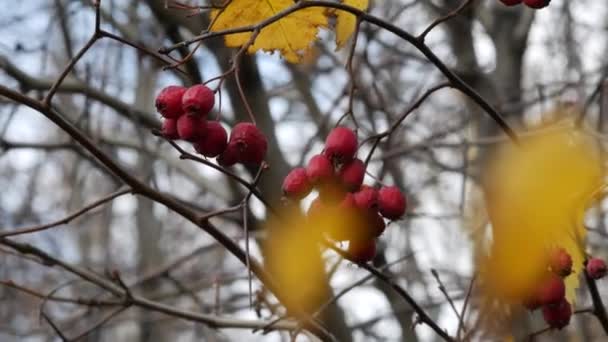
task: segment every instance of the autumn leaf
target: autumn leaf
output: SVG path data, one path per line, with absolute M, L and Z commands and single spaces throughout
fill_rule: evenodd
M 250 54 L 260 50 L 271 52 L 279 51 L 286 60 L 293 63 L 299 62 L 316 39 L 319 28 L 328 26 L 328 20 L 323 7 L 309 7 L 297 11 L 263 28 L 253 43 L 248 49 Z M 294 5 L 293 0 L 232 0 L 222 9 L 213 10 L 211 14 L 213 21 L 211 31 L 219 31 L 247 26 L 256 24 Z M 251 32 L 231 34 L 225 36 L 226 45 L 230 47 L 239 47 L 248 43 L 251 37 Z
M 567 298 L 573 303 L 583 265 L 585 229 L 583 225 L 584 212 L 602 187 L 600 162 L 592 141 L 581 132 L 561 127 L 548 129 L 543 133 L 523 140 L 521 146 L 510 144 L 501 148 L 497 153 L 486 174 L 486 202 L 492 225 L 492 233 L 490 245 L 477 253 L 486 255 L 479 259 L 479 270 L 486 295 L 510 304 L 520 304 L 533 293 L 547 272 L 547 255 L 552 248 L 562 247 L 572 256 L 574 274 L 566 278 Z
M 356 27 L 356 16 L 348 12 L 338 10 L 336 16 L 336 25 L 335 29 L 336 33 L 336 43 L 338 49 L 342 48 L 351 37 Z M 344 0 L 343 3 L 361 10 L 367 10 L 369 4 L 369 0 Z
M 324 302 L 328 300 L 329 291 L 327 287 L 328 281 L 325 273 L 324 262 L 321 255 L 320 236 L 319 231 L 311 227 L 306 217 L 300 213 L 299 208 L 284 208 L 281 218 L 273 217 L 264 225 L 269 236 L 265 242 L 266 248 L 265 263 L 269 272 L 277 284 L 277 293 L 290 313 L 296 315 L 300 312 L 311 314 Z

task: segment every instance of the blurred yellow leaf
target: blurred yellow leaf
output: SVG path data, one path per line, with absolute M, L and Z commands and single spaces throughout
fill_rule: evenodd
M 310 212 L 307 216 L 303 215 L 297 207 L 291 206 L 284 207 L 280 218 L 271 219 L 265 224 L 268 237 L 265 242 L 266 248 L 265 260 L 267 268 L 278 286 L 277 292 L 283 303 L 293 315 L 302 310 L 310 315 L 327 301 L 331 293 L 326 276 L 325 265 L 322 255 L 322 247 L 326 235 L 337 241 L 359 239 L 363 237 L 362 225 L 352 210 L 335 204 L 315 206 L 314 213 Z
M 592 142 L 583 133 L 559 127 L 523 140 L 521 146 L 509 144 L 499 150 L 485 175 L 487 208 L 492 224 L 492 237 L 483 257 L 479 258 L 479 270 L 485 295 L 509 304 L 517 304 L 529 297 L 547 271 L 547 252 L 554 247 L 563 247 L 572 257 L 574 274 L 566 278 L 567 298 L 572 303 L 574 299 L 574 292 L 578 284 L 584 256 L 583 240 L 585 236 L 583 214 L 591 199 L 601 186 L 602 180 L 599 161 Z
M 294 314 L 302 310 L 309 314 L 314 312 L 328 297 L 327 282 L 319 241 L 319 233 L 310 227 L 305 216 L 301 215 L 299 210 L 292 209 L 280 219 L 271 219 L 267 224 L 268 239 L 266 241 L 266 266 L 278 285 L 278 293 L 286 307 Z
M 348 12 L 338 10 L 336 16 L 336 43 L 338 49 L 342 48 L 351 37 L 356 27 L 356 16 Z M 361 10 L 367 10 L 369 4 L 369 0 L 344 0 L 343 3 L 350 6 L 357 8 Z
M 252 53 L 260 50 L 267 51 L 279 51 L 287 61 L 294 63 L 298 62 L 316 39 L 319 27 L 327 26 L 327 18 L 323 7 L 310 7 L 295 12 L 263 28 L 253 44 L 247 50 Z M 213 21 L 211 31 L 219 31 L 252 25 L 256 24 L 294 5 L 293 0 L 231 0 L 224 9 L 213 10 L 211 14 Z M 239 47 L 245 44 L 250 40 L 252 32 L 230 34 L 225 36 L 226 45 L 230 47 Z

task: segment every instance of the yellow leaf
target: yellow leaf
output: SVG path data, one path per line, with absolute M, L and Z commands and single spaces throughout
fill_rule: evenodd
M 486 202 L 492 225 L 491 241 L 479 263 L 480 279 L 486 295 L 507 304 L 520 304 L 533 293 L 547 272 L 547 254 L 551 248 L 562 247 L 572 256 L 574 274 L 566 278 L 567 298 L 572 304 L 583 264 L 585 229 L 583 225 L 583 215 L 591 200 L 602 186 L 600 163 L 592 141 L 582 133 L 564 128 L 558 128 L 522 141 L 521 146 L 504 146 L 498 152 L 486 175 Z
M 267 268 L 277 285 L 277 294 L 289 312 L 296 315 L 300 312 L 311 314 L 324 302 L 328 299 L 327 280 L 319 242 L 320 236 L 318 231 L 310 227 L 305 216 L 300 213 L 299 208 L 293 208 L 285 207 L 280 218 L 272 218 L 265 224 L 268 237 L 265 242 L 265 263 Z
M 356 27 L 356 16 L 348 12 L 338 10 L 336 17 L 336 43 L 338 49 L 342 48 L 351 37 Z M 367 10 L 369 5 L 369 0 L 344 0 L 343 3 L 361 10 Z
M 287 61 L 294 63 L 298 62 L 316 39 L 319 27 L 327 26 L 327 18 L 323 7 L 310 7 L 295 12 L 263 28 L 253 44 L 247 50 L 252 53 L 260 50 L 267 51 L 279 51 Z M 293 0 L 231 0 L 224 9 L 212 11 L 211 16 L 214 21 L 211 31 L 219 31 L 247 26 L 256 24 L 294 5 Z M 226 45 L 230 47 L 239 47 L 245 44 L 250 40 L 252 32 L 230 34 L 225 36 Z

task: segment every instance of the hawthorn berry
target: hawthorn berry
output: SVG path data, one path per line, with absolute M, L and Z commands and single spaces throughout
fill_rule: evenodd
M 312 157 L 307 165 L 306 172 L 309 179 L 312 184 L 325 183 L 332 181 L 334 178 L 334 167 L 330 159 L 324 155 L 320 154 Z
M 324 205 L 320 197 L 316 197 L 311 203 L 311 204 L 306 213 L 307 217 L 311 220 L 315 220 L 319 219 L 322 215 L 324 211 Z
M 375 239 L 369 239 L 365 240 L 350 240 L 348 246 L 347 251 L 348 257 L 351 261 L 359 263 L 364 263 L 372 260 L 376 255 L 376 243 Z
M 197 84 L 187 89 L 183 95 L 181 103 L 182 108 L 185 113 L 192 115 L 197 115 L 205 117 L 212 109 L 215 103 L 215 98 L 214 93 L 211 89 L 206 86 L 201 84 Z
M 331 204 L 337 204 L 341 202 L 346 194 L 346 192 L 342 186 L 342 185 L 335 181 L 330 182 L 317 184 L 317 189 L 319 193 L 320 198 L 326 203 Z
M 168 139 L 173 140 L 179 139 L 179 135 L 177 131 L 177 119 L 172 119 L 167 118 L 163 120 L 162 125 L 161 132 L 164 137 Z
M 343 163 L 352 160 L 357 150 L 357 137 L 354 131 L 346 127 L 340 126 L 331 130 L 326 139 L 324 153 L 331 159 Z
M 339 204 L 339 208 L 344 211 L 353 211 L 357 210 L 357 207 L 356 202 L 352 193 L 345 193 L 344 197 L 340 203 Z
M 339 172 L 339 177 L 342 184 L 347 191 L 354 191 L 360 188 L 362 184 L 365 175 L 365 171 L 366 167 L 363 161 L 359 159 L 354 159 L 346 164 L 342 166 Z
M 536 296 L 531 296 L 527 298 L 522 303 L 524 307 L 531 311 L 535 311 L 536 310 L 542 306 L 540 302 Z
M 285 178 L 282 187 L 283 192 L 286 197 L 299 200 L 307 196 L 312 190 L 312 186 L 308 179 L 306 173 L 306 169 L 300 167 L 292 170 L 289 173 Z
M 223 152 L 217 157 L 217 163 L 224 167 L 228 167 L 232 166 L 238 162 L 238 147 L 234 144 L 232 144 L 228 143 L 228 144 Z
M 549 5 L 551 0 L 523 0 L 524 4 L 529 7 L 535 9 L 540 9 L 545 7 Z
M 182 106 L 182 97 L 186 91 L 186 87 L 176 86 L 170 86 L 163 88 L 156 98 L 155 102 L 155 106 L 157 110 L 163 117 L 168 118 L 176 118 L 180 117 L 183 113 Z
M 230 135 L 229 145 L 234 145 L 237 147 L 238 155 L 238 162 L 245 164 L 258 165 L 263 161 L 267 150 L 267 140 L 264 134 L 252 123 L 242 122 L 235 125 Z
M 602 278 L 606 275 L 607 271 L 607 267 L 605 261 L 599 258 L 592 258 L 588 260 L 586 267 L 586 271 L 591 278 L 594 279 L 598 279 Z
M 566 277 L 572 273 L 572 267 L 573 263 L 570 254 L 562 248 L 555 248 L 550 252 L 549 257 L 549 264 L 551 268 L 552 272 L 562 277 Z
M 565 287 L 564 280 L 560 277 L 552 274 L 544 280 L 541 284 L 539 288 L 538 297 L 538 301 L 543 305 L 547 305 L 559 303 L 563 299 L 565 298 Z
M 369 217 L 368 221 L 374 237 L 378 237 L 383 234 L 386 228 L 386 224 L 383 218 L 378 212 L 372 211 L 370 212 L 369 213 Z
M 200 117 L 186 114 L 181 116 L 177 120 L 177 131 L 180 138 L 187 141 L 194 142 L 198 139 L 204 136 L 205 131 L 206 121 Z
M 201 154 L 205 156 L 210 158 L 215 157 L 219 155 L 226 149 L 227 143 L 227 135 L 226 131 L 218 121 L 208 121 L 206 124 L 206 128 L 204 136 L 200 137 L 193 145 L 196 151 Z
M 543 306 L 543 317 L 546 323 L 552 328 L 557 329 L 561 329 L 569 324 L 572 313 L 572 309 L 570 304 L 564 297 L 560 301 L 554 304 L 548 305 Z
M 406 208 L 406 199 L 398 187 L 394 186 L 383 186 L 378 192 L 378 205 L 380 213 L 387 219 L 394 220 L 398 219 L 404 215 Z
M 501 2 L 507 6 L 514 6 L 522 3 L 524 1 L 522 0 L 500 0 Z
M 356 204 L 358 208 L 368 210 L 377 207 L 378 201 L 378 193 L 376 189 L 370 186 L 362 185 L 359 191 L 355 192 L 353 195 Z

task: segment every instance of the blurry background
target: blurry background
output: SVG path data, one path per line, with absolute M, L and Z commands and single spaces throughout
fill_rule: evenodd
M 433 93 L 374 154 L 366 183 L 396 184 L 408 194 L 409 208 L 406 218 L 390 225 L 380 240 L 376 266 L 399 260 L 385 272 L 401 285 L 453 336 L 459 323 L 431 271 L 435 268 L 456 308 L 461 309 L 474 272 L 470 236 L 476 236 L 469 217 L 483 210 L 480 199 L 479 166 L 487 147 L 505 139 L 494 122 L 457 90 L 446 88 Z M 498 0 L 483 0 L 431 31 L 426 43 L 455 71 L 519 128 L 575 115 L 586 109 L 585 125 L 594 131 L 600 146 L 604 143 L 603 79 L 608 70 L 608 33 L 604 19 L 608 13 L 607 2 L 553 0 L 548 8 L 538 11 L 501 5 Z M 256 311 L 249 308 L 247 269 L 208 235 L 162 205 L 127 194 L 66 224 L 43 232 L 16 237 L 14 241 L 29 242 L 53 256 L 103 274 L 116 269 L 133 291 L 171 306 L 222 316 L 256 319 Z M 111 39 L 98 40 L 61 86 L 53 102 L 61 113 L 141 180 L 207 213 L 239 203 L 246 191 L 218 171 L 182 159 L 170 145 L 150 133 L 161 121 L 154 109 L 154 97 L 163 86 L 190 82 L 146 54 Z M 303 165 L 321 149 L 326 134 L 348 108 L 349 76 L 344 67 L 349 48 L 336 52 L 332 33 L 324 30 L 311 55 L 300 65 L 287 64 L 276 55 L 262 54 L 243 57 L 241 68 L 245 94 L 270 144 L 267 160 L 272 167 L 259 182 L 262 194 L 275 202 L 280 196 L 281 181 L 291 167 Z M 51 222 L 121 188 L 120 184 L 64 133 L 37 112 L 0 97 L 0 232 Z M 0 16 L 0 83 L 34 97 L 41 97 L 94 30 L 94 12 L 91 0 L 27 0 L 4 5 Z M 428 89 L 445 81 L 437 69 L 409 44 L 370 25 L 362 25 L 354 59 L 356 91 L 353 110 L 360 140 L 383 131 Z M 439 338 L 425 325 L 413 326 L 416 318 L 411 308 L 386 285 L 372 279 L 345 294 L 330 311 L 330 326 L 340 341 L 434 341 Z M 199 34 L 207 25 L 209 16 L 166 7 L 166 0 L 103 0 L 101 9 L 103 29 L 154 51 Z M 289 341 L 288 333 L 253 334 L 251 329 L 213 329 L 206 326 L 132 307 L 81 340 L 86 341 Z M 0 245 L 0 280 L 9 280 L 42 293 L 74 298 L 95 298 L 103 292 L 68 273 Z M 41 298 L 0 285 L 0 341 L 57 341 L 57 334 L 39 317 Z M 436 18 L 456 8 L 461 1 L 441 0 L 372 1 L 372 13 L 416 35 Z M 232 52 L 218 39 L 206 41 L 184 68 L 196 83 L 214 77 L 229 69 Z M 106 309 L 49 301 L 44 310 L 70 337 L 86 330 L 110 312 Z M 602 340 L 605 335 L 593 315 L 578 314 L 564 331 L 540 337 L 549 340 Z M 368 273 L 328 252 L 327 265 L 334 293 L 348 287 Z M 232 78 L 223 88 L 221 120 L 228 126 L 248 118 Z M 590 214 L 590 250 L 600 257 L 608 242 L 603 209 Z M 243 218 L 237 213 L 211 219 L 221 230 L 244 247 Z M 514 325 L 514 334 L 522 338 L 545 326 L 537 313 Z M 259 222 L 266 216 L 262 204 L 252 199 L 249 227 L 262 238 Z M 270 318 L 277 300 L 255 301 L 261 318 Z M 477 314 L 473 297 L 465 319 L 467 329 L 474 329 Z M 577 307 L 586 307 L 587 295 L 583 289 Z M 187 55 L 188 48 L 171 54 L 175 59 Z M 261 252 L 252 239 L 252 254 L 261 258 Z M 251 180 L 247 170 L 237 167 L 238 173 Z M 365 156 L 370 145 L 364 145 L 359 156 Z M 254 292 L 262 287 L 254 280 Z M 600 281 L 600 293 L 608 290 Z

